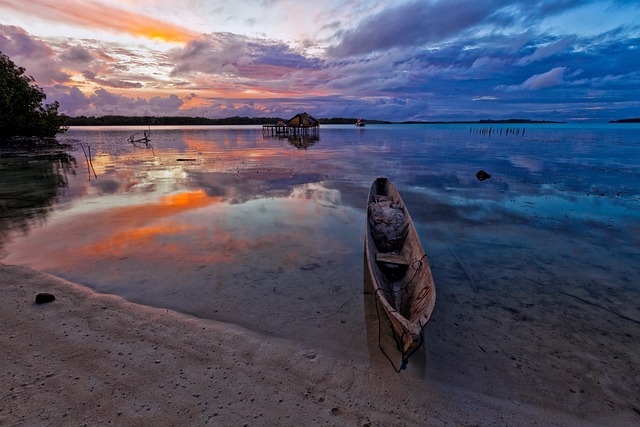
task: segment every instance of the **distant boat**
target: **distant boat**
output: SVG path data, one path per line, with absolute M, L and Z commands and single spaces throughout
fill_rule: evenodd
M 360 119 L 358 119 L 356 123 L 356 126 L 360 127 L 364 127 L 365 125 L 365 124 L 364 120 Z
M 403 363 L 423 343 L 422 330 L 429 320 L 434 309 L 436 298 L 435 286 L 425 252 L 408 211 L 396 188 L 387 178 L 382 177 L 376 179 L 371 186 L 367 204 L 365 244 L 365 254 L 366 262 L 376 296 L 390 320 L 403 357 Z

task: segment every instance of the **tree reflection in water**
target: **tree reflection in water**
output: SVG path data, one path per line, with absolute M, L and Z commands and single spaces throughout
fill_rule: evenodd
M 44 221 L 49 213 L 60 192 L 68 186 L 67 174 L 75 174 L 76 164 L 76 159 L 67 152 L 71 149 L 68 145 L 61 145 L 54 141 L 39 141 L 28 145 L 15 143 L 11 144 L 3 142 L 0 149 L 0 248 L 12 230 L 20 230 L 24 233 L 28 232 L 32 224 Z

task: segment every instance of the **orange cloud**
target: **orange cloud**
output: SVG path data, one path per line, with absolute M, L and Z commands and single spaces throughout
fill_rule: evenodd
M 63 2 L 48 0 L 32 0 L 28 2 L 21 0 L 9 0 L 4 2 L 4 6 L 25 14 L 49 21 L 62 22 L 72 25 L 118 33 L 124 33 L 139 37 L 176 43 L 184 43 L 201 37 L 201 35 L 186 28 L 154 18 L 150 15 L 141 14 L 98 3 L 74 0 L 67 0 Z
M 179 108 L 179 110 L 186 110 L 200 108 L 208 107 L 212 105 L 212 101 L 204 98 L 196 97 L 183 97 L 183 104 Z

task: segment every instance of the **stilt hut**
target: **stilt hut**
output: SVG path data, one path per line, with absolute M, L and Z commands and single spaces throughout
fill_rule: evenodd
M 295 135 L 307 135 L 317 133 L 319 129 L 319 121 L 307 113 L 305 112 L 296 115 L 287 122 L 287 126 L 290 131 Z
M 269 124 L 262 125 L 263 135 L 264 137 L 275 136 L 281 137 L 298 136 L 312 136 L 317 137 L 319 134 L 319 121 L 307 113 L 306 112 L 298 114 L 286 122 L 280 121 L 275 125 Z

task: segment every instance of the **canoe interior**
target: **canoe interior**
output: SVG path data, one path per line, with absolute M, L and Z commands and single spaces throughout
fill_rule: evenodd
M 427 258 L 408 211 L 395 187 L 387 178 L 377 178 L 371 186 L 367 206 L 367 226 L 365 247 L 367 263 L 375 293 L 390 319 L 404 354 L 420 343 L 422 329 L 430 318 L 435 305 L 435 287 Z M 408 226 L 408 231 L 402 246 L 396 250 L 384 252 L 376 244 L 369 219 L 369 206 L 377 200 L 389 197 L 403 209 Z

